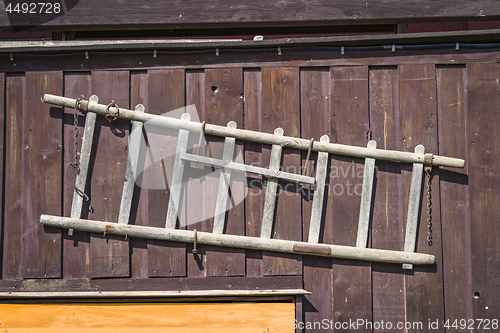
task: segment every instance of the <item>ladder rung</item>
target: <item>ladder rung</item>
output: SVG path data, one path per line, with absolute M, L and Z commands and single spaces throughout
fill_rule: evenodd
M 362 191 L 360 207 L 356 247 L 367 247 L 369 226 L 370 210 L 371 212 L 372 194 L 374 177 L 375 165 L 375 159 L 371 158 L 366 158 L 365 162 L 363 178 Z M 367 143 L 367 148 L 376 149 L 376 141 L 372 140 Z
M 135 181 L 134 172 L 136 172 L 137 163 L 139 156 L 143 124 L 142 122 L 133 122 L 129 138 L 129 151 L 126 170 L 125 179 L 122 195 L 118 220 L 118 224 L 128 224 L 129 222 L 130 213 L 132 202 L 135 185 Z M 144 107 L 142 104 L 138 104 L 135 108 L 135 112 L 144 112 Z
M 268 178 L 274 178 L 287 180 L 309 184 L 315 184 L 315 180 L 313 177 L 309 177 L 296 174 L 279 171 L 272 171 L 266 168 L 259 167 L 232 162 L 227 163 L 221 160 L 207 157 L 184 153 L 179 156 L 183 160 L 191 161 L 233 170 L 247 172 L 255 174 L 259 174 L 267 177 Z
M 219 185 L 214 218 L 213 233 L 218 234 L 222 234 L 224 230 L 226 212 L 228 209 L 229 189 L 231 174 L 231 168 L 223 168 L 220 174 Z M 236 139 L 231 137 L 226 137 L 225 140 L 223 154 L 223 163 L 228 163 L 232 161 L 235 149 L 235 143 Z M 237 126 L 236 122 L 230 121 L 227 125 L 228 128 L 236 128 Z
M 418 218 L 420 207 L 420 201 L 423 172 L 423 164 L 419 163 L 414 163 L 412 169 L 412 176 L 410 190 L 408 209 L 407 215 L 406 230 L 404 249 L 405 252 L 414 252 L 416 245 L 416 238 L 418 223 Z M 415 153 L 423 154 L 425 153 L 425 149 L 423 145 L 417 145 L 415 148 Z M 403 269 L 412 269 L 412 264 L 403 264 Z
M 278 180 L 277 178 L 269 178 L 267 182 L 266 192 L 264 206 L 261 229 L 261 238 L 271 238 L 272 229 L 274 218 Z M 272 145 L 271 155 L 270 159 L 269 170 L 274 172 L 278 172 L 281 164 L 282 146 L 274 144 L 276 145 Z M 281 128 L 275 128 L 274 134 L 278 136 L 283 136 L 285 131 Z
M 311 217 L 310 222 L 308 242 L 311 243 L 318 243 L 321 225 L 321 221 L 324 199 L 325 184 L 326 180 L 328 159 L 328 152 L 318 152 L 318 155 L 316 171 L 316 184 L 314 192 L 312 207 Z M 328 143 L 329 139 L 328 135 L 324 135 L 320 138 L 320 142 L 324 143 Z
M 173 173 L 170 187 L 170 191 L 166 221 L 166 228 L 175 229 L 176 225 L 181 196 L 182 185 L 184 169 L 184 163 L 178 156 L 186 152 L 188 144 L 189 132 L 188 130 L 180 129 L 178 136 L 176 152 L 176 157 L 174 162 Z M 187 112 L 181 115 L 181 120 L 190 121 L 190 116 Z

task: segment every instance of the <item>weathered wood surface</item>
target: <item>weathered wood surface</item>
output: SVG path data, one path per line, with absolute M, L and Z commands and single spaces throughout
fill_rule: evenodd
M 427 224 L 426 185 L 424 188 L 420 216 L 417 242 L 415 250 L 419 252 L 433 254 L 436 258 L 436 264 L 428 267 L 415 269 L 415 272 L 405 271 L 407 321 L 424 321 L 430 319 L 442 321 L 444 316 L 443 285 L 440 210 L 436 208 L 440 206 L 439 189 L 440 183 L 438 170 L 433 167 L 432 176 L 432 233 L 433 245 L 429 246 L 427 240 Z M 399 66 L 398 70 L 399 82 L 400 110 L 402 144 L 401 149 L 405 151 L 413 150 L 417 144 L 423 144 L 427 153 L 438 152 L 436 89 L 435 65 L 417 65 L 415 66 Z M 406 170 L 402 173 L 404 216 L 407 214 L 411 174 L 410 170 Z M 424 284 L 432 288 L 421 289 Z M 444 327 L 439 327 L 439 331 L 444 331 Z
M 153 159 L 152 165 L 144 171 L 150 178 L 148 182 L 152 187 L 159 182 L 157 187 L 144 191 L 148 193 L 148 226 L 157 227 L 165 227 L 173 169 L 175 159 L 178 131 L 172 130 L 160 130 L 156 127 L 151 127 L 146 124 L 145 129 L 149 145 L 154 152 L 147 152 L 145 159 Z M 148 75 L 148 112 L 159 115 L 169 113 L 172 117 L 180 118 L 185 103 L 184 70 L 149 70 Z M 153 277 L 186 276 L 186 265 L 185 261 L 186 245 L 170 242 L 148 240 L 148 276 Z
M 118 223 L 118 218 L 121 196 L 127 161 L 129 122 L 118 119 L 110 123 L 103 116 L 97 118 L 93 144 L 93 150 L 88 177 L 90 181 L 89 195 L 91 208 L 87 218 Z M 102 235 L 92 234 L 90 240 L 90 273 L 92 278 L 117 277 L 129 277 L 129 240 L 114 236 L 108 237 Z M 96 71 L 91 74 L 90 81 L 91 93 L 98 95 L 100 102 L 109 103 L 113 100 L 119 105 L 129 105 L 129 72 L 123 71 Z
M 204 99 L 205 122 L 225 126 L 228 122 L 234 121 L 238 124 L 243 124 L 243 73 L 241 67 L 231 69 L 214 69 L 205 71 L 204 91 L 205 101 Z M 205 260 L 207 276 L 245 276 L 245 251 L 240 249 L 227 249 L 210 246 L 206 246 L 206 255 Z M 235 202 L 234 198 L 241 197 L 244 184 L 233 179 L 240 178 L 244 173 L 232 171 L 233 180 L 230 185 L 233 199 L 229 203 L 232 208 L 225 213 L 225 226 L 224 233 L 235 235 L 245 235 L 245 221 L 244 202 Z M 214 217 L 216 212 L 217 192 L 222 172 L 216 169 L 206 177 L 205 192 L 205 208 L 209 218 L 210 232 L 214 230 Z M 209 146 L 207 156 L 211 152 L 214 158 L 222 159 L 224 148 L 224 139 L 212 137 L 208 141 Z M 242 153 L 242 143 L 236 141 L 234 156 Z M 211 166 L 204 169 L 214 170 Z
M 301 90 L 301 136 L 305 138 L 313 138 L 318 141 L 322 135 L 331 135 L 331 82 L 329 68 L 302 68 L 300 72 Z M 303 256 L 303 272 L 304 288 L 312 292 L 304 297 L 302 303 L 304 315 L 303 321 L 320 321 L 325 319 L 329 321 L 333 319 L 333 283 L 334 273 L 332 267 L 332 259 L 309 256 Z M 327 173 L 325 193 L 320 223 L 319 243 L 333 244 L 333 223 L 332 218 L 334 213 L 331 208 L 332 198 L 329 173 L 331 168 L 327 168 Z M 312 211 L 313 194 L 306 185 L 302 194 L 303 236 L 303 241 L 309 241 L 310 219 Z M 309 165 L 310 169 L 316 170 L 317 154 L 313 154 Z M 305 164 L 305 154 L 302 158 Z
M 370 129 L 368 95 L 368 66 L 358 66 L 356 67 L 347 67 L 331 68 L 332 124 L 332 141 L 347 145 L 367 146 L 367 134 Z M 331 156 L 330 194 L 334 197 L 332 202 L 333 220 L 333 243 L 351 246 L 355 246 L 356 242 L 358 219 L 361 196 L 362 181 L 363 159 L 345 157 Z M 347 262 L 333 259 L 333 289 L 334 321 L 347 321 L 351 318 L 358 318 L 366 320 L 372 317 L 371 270 L 371 263 L 363 263 L 351 261 Z M 358 332 L 367 332 L 366 327 L 362 327 Z
M 282 56 L 278 55 L 277 49 L 268 49 L 261 52 L 229 51 L 220 50 L 220 56 L 216 56 L 214 48 L 203 51 L 187 52 L 180 55 L 169 53 L 159 52 L 157 57 L 152 56 L 153 52 L 130 52 L 122 53 L 120 58 L 97 52 L 89 52 L 89 59 L 85 58 L 85 51 L 58 57 L 56 62 L 50 57 L 42 57 L 26 55 L 14 57 L 14 61 L 10 60 L 10 54 L 0 54 L 0 67 L 6 72 L 33 71 L 46 70 L 85 71 L 112 68 L 116 69 L 143 70 L 168 66 L 172 69 L 196 70 L 201 68 L 202 64 L 204 69 L 217 68 L 251 68 L 293 66 L 309 67 L 326 66 L 352 66 L 361 65 L 380 66 L 410 64 L 429 64 L 429 57 L 433 56 L 432 63 L 439 64 L 457 64 L 476 62 L 497 62 L 499 48 L 490 48 L 482 50 L 461 47 L 459 51 L 455 51 L 455 42 L 448 48 L 406 50 L 402 51 L 397 49 L 392 53 L 390 49 L 382 50 L 346 50 L 343 56 L 338 46 L 331 49 L 321 47 L 317 49 L 313 47 L 295 50 L 282 47 Z
M 147 177 L 144 173 L 136 178 L 136 185 L 134 191 L 135 199 L 132 204 L 131 220 L 129 224 L 148 226 L 148 197 L 149 191 L 142 188 L 142 182 L 147 182 Z M 130 261 L 131 267 L 131 278 L 144 278 L 148 277 L 148 259 L 147 240 L 136 238 L 130 239 L 131 255 Z M 144 105 L 146 112 L 151 112 L 148 107 L 148 76 L 147 72 L 142 71 L 140 72 L 130 72 L 130 89 L 131 107 L 140 104 Z M 144 167 L 145 163 L 144 155 L 140 155 L 138 165 Z
M 262 111 L 260 120 L 262 124 L 262 131 L 268 133 L 274 133 L 275 128 L 283 128 L 285 136 L 300 137 L 299 68 L 291 67 L 284 68 L 263 68 L 261 76 L 261 95 Z M 301 197 L 298 184 L 279 180 L 277 197 L 275 207 L 275 217 L 271 237 L 275 239 L 301 240 L 302 236 L 300 203 Z M 300 275 L 302 271 L 302 256 L 296 255 L 267 253 L 263 252 L 263 274 L 268 275 Z M 285 147 L 282 151 L 282 169 L 289 172 L 300 173 L 300 152 Z M 268 151 L 263 156 L 265 167 L 269 165 L 271 149 L 262 147 Z
M 23 76 L 7 77 L 7 111 L 7 139 L 10 144 L 6 151 L 6 171 L 8 175 L 5 186 L 7 210 L 5 214 L 4 245 L 4 277 L 8 279 L 24 277 L 31 278 L 61 278 L 61 231 L 53 228 L 42 228 L 39 223 L 39 213 L 48 212 L 61 213 L 61 182 L 62 142 L 61 109 L 43 105 L 39 96 L 49 90 L 62 93 L 62 72 L 34 72 Z M 53 109 L 54 117 L 50 117 L 49 111 Z
M 458 172 L 445 168 L 440 171 L 441 183 L 440 181 L 441 218 L 443 238 L 442 242 L 443 254 L 443 267 L 445 318 L 473 318 L 472 307 L 472 289 L 470 284 L 471 274 L 471 245 L 468 240 L 470 234 L 471 220 L 468 198 L 469 171 L 468 167 L 471 163 L 466 163 L 465 169 Z M 463 65 L 452 67 L 436 67 L 436 73 L 438 116 L 438 140 L 440 144 L 440 153 L 450 153 L 468 160 L 469 135 L 467 129 L 467 70 Z
M 403 196 L 401 178 L 401 164 L 383 161 L 376 161 L 376 182 L 374 186 L 374 196 L 371 231 L 371 247 L 395 250 L 402 250 L 404 237 Z M 373 140 L 377 141 L 377 146 L 381 149 L 391 149 L 400 150 L 402 142 L 399 119 L 399 86 L 398 71 L 396 67 L 371 68 L 369 75 L 370 81 L 370 121 Z M 405 312 L 400 310 L 405 308 L 404 292 L 405 288 L 403 271 L 401 266 L 394 265 L 390 267 L 379 263 L 372 263 L 373 322 L 403 322 L 405 318 Z
M 393 0 L 382 3 L 378 2 L 355 1 L 336 3 L 312 1 L 305 4 L 297 0 L 289 0 L 277 3 L 261 1 L 249 3 L 241 0 L 233 2 L 230 7 L 222 1 L 200 1 L 173 3 L 165 0 L 145 5 L 141 2 L 118 6 L 113 1 L 90 1 L 78 4 L 63 14 L 37 14 L 17 19 L 14 13 L 10 21 L 5 8 L 6 4 L 0 7 L 0 28 L 7 29 L 35 26 L 37 30 L 59 30 L 63 28 L 69 30 L 111 30 L 134 29 L 218 28 L 284 26 L 311 26 L 338 25 L 370 23 L 374 24 L 387 23 L 405 23 L 410 20 L 422 22 L 437 21 L 464 20 L 466 17 L 485 20 L 494 20 L 500 18 L 500 11 L 495 1 L 485 0 L 471 3 L 461 0 L 444 2 L 424 1 L 405 3 Z M 110 22 L 109 17 L 115 17 Z M 165 13 L 164 8 L 170 9 Z
M 500 67 L 496 64 L 475 64 L 467 66 L 467 72 L 469 89 L 468 94 L 468 118 L 469 123 L 467 136 L 469 149 L 468 156 L 470 215 L 471 221 L 470 225 L 471 259 L 471 279 L 468 284 L 474 297 L 472 301 L 472 317 L 477 318 L 494 319 L 500 307 L 499 293 L 500 247 L 498 240 L 500 235 L 497 223 L 500 212 L 499 178 L 496 169 L 500 162 L 498 149 L 499 133 L 496 129 L 499 125 L 498 112 L 494 106 L 499 104 L 500 99 L 498 78 L 500 74 Z
M 66 279 L 90 278 L 90 237 L 89 233 L 83 232 L 74 232 L 73 236 L 68 236 L 67 232 L 63 232 L 63 277 Z M 63 216 L 70 216 L 72 208 L 72 203 L 75 191 L 68 173 L 66 170 L 68 163 L 72 163 L 74 159 L 74 114 L 75 110 L 67 108 L 63 115 L 64 148 L 63 177 L 64 181 L 63 188 Z M 65 82 L 64 89 L 64 95 L 87 99 L 91 96 L 90 91 L 90 73 L 65 73 L 64 78 Z M 77 149 L 81 152 L 82 140 L 86 118 L 83 114 L 78 113 L 78 144 Z M 82 211 L 82 218 L 88 217 L 90 207 L 88 202 L 84 202 L 84 211 Z M 76 178 L 76 169 L 71 167 L 70 170 L 74 181 Z M 85 185 L 82 189 L 87 193 L 90 187 Z
M 5 136 L 3 248 L 1 290 L 61 291 L 82 290 L 161 290 L 244 289 L 303 288 L 313 293 L 304 296 L 297 308 L 304 320 L 345 320 L 361 318 L 378 322 L 423 321 L 450 318 L 492 318 L 498 311 L 498 233 L 496 228 L 498 180 L 495 169 L 498 119 L 495 107 L 498 103 L 498 52 L 472 52 L 453 51 L 358 52 L 342 56 L 331 51 L 292 51 L 252 53 L 169 56 L 159 53 L 157 58 L 144 54 L 110 56 L 95 54 L 86 61 L 83 55 L 36 58 L 40 69 L 78 69 L 78 72 L 22 73 L 26 69 L 36 69 L 30 56 L 5 61 L 5 70 L 18 72 L 4 74 Z M 200 120 L 224 126 L 232 119 L 242 128 L 272 133 L 276 127 L 283 127 L 286 135 L 295 135 L 308 140 L 328 133 L 330 141 L 365 146 L 368 127 L 378 148 L 413 152 L 416 144 L 423 144 L 428 152 L 466 159 L 466 169 L 433 168 L 432 197 L 433 247 L 427 245 L 425 195 L 422 199 L 416 252 L 436 255 L 437 264 L 404 273 L 400 265 L 371 264 L 302 255 L 290 259 L 268 252 L 249 250 L 243 251 L 198 245 L 198 257 L 191 254 L 192 244 L 177 249 L 137 239 L 112 238 L 107 242 L 124 243 L 122 254 L 106 252 L 108 245 L 102 244 L 103 259 L 97 259 L 95 246 L 102 236 L 77 232 L 71 238 L 57 230 L 55 255 L 43 252 L 46 242 L 39 233 L 37 258 L 59 261 L 51 279 L 26 274 L 32 262 L 22 253 L 26 247 L 23 233 L 39 223 L 24 217 L 40 208 L 39 203 L 27 201 L 27 188 L 34 187 L 29 165 L 32 143 L 26 151 L 30 120 L 50 124 L 50 134 L 57 134 L 62 146 L 54 177 L 42 172 L 39 177 L 52 179 L 46 192 L 58 194 L 56 215 L 69 216 L 72 190 L 65 166 L 72 158 L 72 110 L 43 109 L 33 106 L 50 87 L 54 94 L 87 98 L 95 92 L 105 104 L 115 99 L 120 107 L 134 108 L 137 103 L 144 104 L 148 113 L 169 111 L 178 106 L 195 104 Z M 411 165 L 376 160 L 373 207 L 370 218 L 368 247 L 402 251 L 411 172 Z M 362 159 L 345 159 L 330 155 L 319 243 L 355 245 L 358 217 L 361 183 Z M 88 188 L 95 217 L 104 209 L 116 222 L 125 169 L 127 139 L 112 137 L 120 151 L 107 150 L 103 133 L 111 130 L 106 120 L 102 122 L 98 151 L 94 151 L 93 179 Z M 182 196 L 181 228 L 211 232 L 210 208 L 214 212 L 218 178 L 209 166 L 188 166 L 190 180 Z M 291 184 L 279 197 L 273 238 L 308 240 L 312 194 L 293 192 Z M 228 234 L 260 236 L 266 177 L 247 175 L 248 196 L 227 215 Z M 154 191 L 136 186 L 139 198 L 133 200 L 131 224 L 164 226 L 167 196 L 154 202 Z M 268 168 L 271 146 L 237 141 L 246 163 Z M 300 153 L 283 148 L 283 167 L 304 165 L 306 151 Z M 162 67 L 149 70 L 90 72 L 86 69 L 112 65 L 112 69 Z M 222 158 L 222 141 L 209 137 L 211 157 Z M 98 183 L 111 166 L 117 170 L 105 180 L 116 179 L 116 187 L 105 189 Z M 187 153 L 197 154 L 198 135 L 190 135 Z M 123 278 L 106 279 L 112 275 L 111 259 Z M 214 93 L 211 86 L 224 87 L 225 81 L 231 92 Z M 314 170 L 318 155 L 312 152 L 308 170 Z M 352 195 L 338 195 L 342 183 L 346 192 L 348 179 Z M 171 275 L 172 260 L 178 260 L 181 269 Z M 112 196 L 115 204 L 105 209 L 102 200 Z M 85 117 L 79 116 L 80 138 Z M 41 125 L 36 127 L 37 137 L 43 138 Z M 209 151 L 203 148 L 198 154 L 209 157 Z M 270 268 L 283 276 L 270 277 Z M 47 89 L 41 89 L 44 78 L 48 78 Z M 104 278 L 95 279 L 97 267 Z M 111 95 L 105 87 L 115 87 Z M 130 123 L 123 122 L 127 134 Z
M 4 175 L 5 161 L 4 149 L 5 147 L 5 103 L 0 104 L 0 152 L 2 157 L 1 160 L 0 170 L 0 174 Z M 0 73 L 0 101 L 5 101 L 5 73 Z M 0 248 L 4 249 L 3 248 L 4 241 L 3 240 L 3 230 L 0 230 Z M 4 191 L 2 191 L 0 195 L 0 202 L 2 203 L 4 202 Z M 0 189 L 1 187 L 3 190 L 4 182 L 3 176 L 0 181 Z M 0 209 L 0 216 L 3 216 L 3 204 Z

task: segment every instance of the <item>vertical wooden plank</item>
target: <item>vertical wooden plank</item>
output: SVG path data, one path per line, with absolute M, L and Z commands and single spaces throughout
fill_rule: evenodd
M 464 171 L 451 168 L 440 168 L 440 179 L 441 215 L 443 238 L 443 269 L 445 318 L 473 318 L 471 310 L 472 301 L 470 279 L 471 265 L 470 248 L 470 220 L 468 200 L 468 163 L 466 163 Z M 457 157 L 468 161 L 467 112 L 466 85 L 466 66 L 454 67 L 445 66 L 436 69 L 437 85 L 439 151 L 440 155 Z
M 23 214 L 23 278 L 61 277 L 61 245 L 61 229 L 42 227 L 39 222 L 39 215 L 44 214 L 60 215 L 62 198 L 61 188 L 62 139 L 62 109 L 50 106 L 42 102 L 40 98 L 44 93 L 62 94 L 62 72 L 27 72 L 25 80 L 25 102 L 23 106 L 23 116 L 24 162 L 22 166 L 24 169 L 23 200 L 26 204 Z
M 230 68 L 226 69 L 206 69 L 205 74 L 205 119 L 207 123 L 225 126 L 230 120 L 235 121 L 238 125 L 243 124 L 243 73 L 241 68 Z M 226 276 L 245 275 L 245 251 L 240 249 L 219 248 L 206 246 L 206 262 L 207 276 Z M 232 206 L 227 213 L 226 219 L 226 234 L 245 235 L 244 206 L 244 201 Z M 211 142 L 211 150 L 216 158 L 222 158 L 223 145 L 224 139 L 220 138 Z M 207 177 L 207 186 L 218 188 L 218 177 Z M 231 197 L 235 195 L 236 191 L 241 191 L 244 184 L 232 182 Z M 216 194 L 211 199 L 206 201 L 206 206 L 210 205 L 210 212 L 215 212 Z M 236 141 L 235 154 L 241 154 L 243 148 L 242 143 Z M 213 217 L 209 223 L 213 225 Z
M 369 127 L 368 78 L 368 69 L 366 65 L 357 67 L 337 67 L 331 68 L 332 108 L 332 125 L 334 133 L 332 141 L 348 145 L 365 146 L 367 142 L 367 131 Z M 332 203 L 333 217 L 333 244 L 355 246 L 357 233 L 358 215 L 360 205 L 363 173 L 363 159 L 333 156 L 331 161 L 330 186 L 330 193 L 335 197 Z M 371 263 L 333 259 L 333 276 L 334 280 L 333 291 L 334 320 L 343 322 L 353 318 L 372 321 L 371 268 Z M 363 332 L 367 331 L 364 327 L 356 332 Z
M 373 205 L 373 213 L 371 233 L 372 248 L 403 251 L 404 227 L 401 170 L 401 164 L 376 160 L 376 182 L 374 188 L 375 195 Z M 374 67 L 369 70 L 370 118 L 373 139 L 377 142 L 379 149 L 401 150 L 401 142 L 399 114 L 399 93 L 398 72 L 396 67 Z M 372 268 L 373 318 L 373 322 L 387 322 L 396 323 L 405 321 L 404 277 L 401 265 L 391 265 L 373 262 Z M 403 333 L 404 329 L 398 330 L 394 331 Z
M 23 212 L 26 204 L 23 199 L 24 177 L 24 170 L 23 166 L 24 160 L 23 116 L 23 108 L 25 88 L 25 76 L 6 76 L 6 134 L 5 189 L 4 206 L 6 209 L 4 213 L 3 256 L 3 260 L 2 279 L 7 280 L 22 279 L 22 236 L 24 228 L 24 222 Z
M 260 119 L 263 132 L 272 133 L 279 127 L 283 128 L 285 136 L 300 136 L 299 68 L 295 67 L 266 67 L 261 69 L 262 101 L 262 118 Z M 274 228 L 271 238 L 276 239 L 294 240 L 301 241 L 302 237 L 301 195 L 299 185 L 293 182 L 279 181 L 276 202 Z M 302 255 L 283 254 L 264 252 L 263 257 L 264 274 L 271 275 L 302 275 Z M 300 151 L 284 148 L 282 158 L 282 171 L 300 173 Z M 269 164 L 269 152 L 262 157 Z
M 73 236 L 68 236 L 67 232 L 63 230 L 63 277 L 67 279 L 90 278 L 90 237 L 89 233 L 74 230 Z M 63 216 L 70 216 L 74 192 L 74 188 L 71 180 L 68 175 L 67 164 L 74 161 L 74 109 L 66 108 L 63 117 L 64 129 L 64 159 L 62 172 L 64 181 L 63 186 Z M 90 73 L 65 73 L 64 76 L 65 83 L 64 88 L 64 96 L 71 98 L 77 98 L 88 99 L 90 96 Z M 79 112 L 78 121 L 79 134 L 78 137 L 78 151 L 81 151 L 83 134 L 86 116 Z M 82 212 L 82 217 L 86 218 L 88 215 L 88 204 L 85 204 L 86 211 Z M 71 168 L 72 175 L 74 181 L 76 176 L 75 169 Z M 87 178 L 88 185 L 90 178 Z
M 300 73 L 301 127 L 301 137 L 318 139 L 325 134 L 330 135 L 331 125 L 331 99 L 330 74 L 328 68 L 301 68 Z M 320 322 L 325 319 L 329 321 L 333 319 L 333 278 L 332 259 L 312 256 L 303 256 L 303 269 L 304 289 L 313 292 L 304 297 L 302 302 L 304 314 L 303 321 L 308 322 Z M 332 244 L 332 212 L 331 208 L 332 200 L 329 184 L 329 175 L 327 174 L 323 208 L 319 238 L 320 243 Z M 309 228 L 313 197 L 306 186 L 306 191 L 302 194 L 303 236 L 304 242 L 309 239 Z M 311 160 L 314 161 L 314 169 L 316 169 L 317 154 L 313 154 Z M 312 163 L 310 161 L 309 170 L 313 169 Z M 327 172 L 331 171 L 328 167 Z
M 500 273 L 500 230 L 498 226 L 498 216 L 500 216 L 500 181 L 496 170 L 500 164 L 500 157 L 499 146 L 500 138 L 498 129 L 500 124 L 500 117 L 498 117 L 498 107 L 500 100 L 499 80 L 500 76 L 500 67 L 498 63 L 484 64 L 467 64 L 468 90 L 469 149 L 468 160 L 470 201 L 471 231 L 471 256 L 473 260 L 471 265 L 472 277 L 472 293 L 474 297 L 472 304 L 473 318 L 490 319 L 498 319 L 500 306 L 498 277 Z
M 5 74 L 0 72 L 0 187 L 2 190 L 0 194 L 0 211 L 0 218 L 3 214 L 4 186 L 3 188 L 4 182 L 3 174 L 5 163 L 4 156 L 5 141 L 4 143 L 5 127 L 5 107 L 6 103 L 5 96 Z M 0 249 L 3 249 L 3 229 L 4 228 L 0 227 Z M 1 271 L 2 265 L 0 265 L 0 277 L 2 276 Z M 4 261 L 3 260 L 0 255 L 0 260 Z M 3 220 L 1 223 L 3 224 Z
M 437 264 L 430 266 L 415 267 L 414 271 L 405 271 L 406 295 L 406 305 L 407 321 L 416 322 L 428 322 L 429 318 L 441 322 L 444 318 L 443 289 L 442 262 L 439 190 L 439 168 L 433 168 L 432 177 L 432 219 L 433 223 L 432 230 L 433 244 L 430 248 L 427 241 L 426 204 L 421 205 L 417 244 L 415 251 L 435 255 Z M 426 153 L 438 153 L 437 141 L 436 88 L 435 65 L 402 65 L 398 67 L 400 98 L 400 114 L 403 151 L 413 151 L 417 145 L 422 144 L 425 148 Z M 404 217 L 408 209 L 408 201 L 411 176 L 409 170 L 403 173 L 403 196 Z M 424 184 L 424 193 L 428 187 Z M 441 325 L 438 331 L 443 331 Z M 410 168 L 407 164 L 404 168 Z
M 212 228 L 207 227 L 208 222 L 206 219 L 205 200 L 207 196 L 205 192 L 206 179 L 205 175 L 210 173 L 213 169 L 206 166 L 199 165 L 199 169 L 191 168 L 188 175 L 192 176 L 188 181 L 185 190 L 185 214 L 187 223 L 187 229 L 208 232 L 212 232 Z M 200 122 L 205 120 L 205 74 L 204 70 L 191 70 L 186 72 L 186 105 L 195 105 Z M 205 261 L 205 246 L 200 244 L 196 246 L 198 254 L 196 256 L 188 254 L 193 248 L 192 244 L 187 244 L 187 273 L 188 277 L 202 277 L 206 276 Z M 202 142 L 202 146 L 200 150 L 196 150 L 195 153 L 207 155 L 206 148 L 206 143 Z M 197 146 L 199 137 L 192 135 L 193 144 Z M 188 147 L 192 147 L 191 143 Z
M 102 116 L 97 118 L 93 144 L 95 153 L 88 177 L 90 181 L 90 189 L 92 210 L 89 214 L 89 219 L 101 221 L 117 222 L 127 160 L 129 121 L 118 119 L 110 123 Z M 129 277 L 129 240 L 125 240 L 124 237 L 92 234 L 90 242 L 91 278 L 114 277 Z M 100 103 L 107 104 L 114 100 L 119 107 L 129 108 L 129 71 L 93 71 L 91 77 L 91 94 L 98 95 Z
M 156 114 L 163 114 L 181 108 L 185 106 L 185 99 L 184 70 L 149 70 L 148 75 L 148 101 L 149 113 Z M 149 226 L 165 228 L 165 224 L 170 190 L 170 182 L 172 175 L 178 131 L 162 130 L 160 135 L 152 136 L 148 133 L 148 140 L 162 140 L 162 150 L 154 153 L 164 160 L 155 164 L 155 167 L 163 168 L 166 176 L 165 183 L 167 190 L 161 189 L 148 190 L 148 214 Z M 186 276 L 186 244 L 182 243 L 148 240 L 148 273 L 150 277 Z
M 142 184 L 147 184 L 147 177 L 146 173 L 142 173 L 138 179 L 140 186 L 136 183 L 134 190 L 135 195 L 132 204 L 132 208 L 130 224 L 148 226 L 148 192 L 147 188 L 143 188 Z M 147 240 L 139 238 L 131 238 L 129 244 L 131 252 L 131 272 L 132 278 L 144 278 L 148 277 L 148 261 Z M 134 107 L 138 104 L 144 104 L 146 114 L 151 112 L 148 107 L 148 75 L 146 71 L 137 72 L 130 72 L 130 85 L 131 107 Z M 140 155 L 139 165 L 144 165 L 145 161 L 145 156 Z
M 244 69 L 244 97 L 245 129 L 257 131 L 262 131 L 261 125 L 262 109 L 261 69 Z M 263 177 L 252 174 L 247 174 L 247 179 L 248 193 L 245 199 L 245 220 L 246 236 L 259 237 L 261 234 L 265 195 L 263 188 Z M 269 165 L 269 161 L 265 162 L 263 154 L 262 144 L 245 141 L 244 145 L 245 155 L 245 163 L 251 165 L 265 167 L 265 164 Z M 246 250 L 246 272 L 247 276 L 262 276 L 264 272 L 263 268 L 262 251 L 258 251 Z M 265 150 L 270 153 L 269 149 Z M 270 158 L 269 153 L 267 158 Z

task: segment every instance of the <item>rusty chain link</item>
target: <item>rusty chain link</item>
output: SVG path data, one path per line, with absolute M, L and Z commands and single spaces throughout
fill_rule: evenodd
M 77 169 L 79 168 L 78 161 L 78 137 L 79 133 L 78 124 L 78 111 L 80 108 L 80 106 L 82 99 L 80 98 L 76 100 L 75 106 L 74 117 L 74 123 L 74 157 L 73 162 L 68 162 L 68 173 L 72 184 L 76 192 L 82 196 L 85 197 L 86 201 L 89 201 L 89 197 L 85 193 L 85 192 L 81 190 L 77 187 L 72 175 L 70 167 Z
M 107 105 L 106 110 L 107 115 L 106 113 L 105 119 L 106 119 L 110 122 L 111 122 L 117 119 L 119 115 L 119 108 L 117 104 L 116 104 L 114 100 L 113 99 L 111 103 Z M 110 107 L 115 107 L 117 111 L 116 112 L 112 112 L 110 111 Z
M 427 186 L 427 236 L 428 246 L 432 246 L 433 242 L 432 241 L 432 220 L 431 211 L 432 213 L 431 204 L 432 204 L 431 199 L 431 175 L 432 167 L 430 166 L 425 166 L 425 171 Z

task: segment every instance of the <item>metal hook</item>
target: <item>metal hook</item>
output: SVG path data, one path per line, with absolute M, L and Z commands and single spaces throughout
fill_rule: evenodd
M 192 250 L 192 253 L 195 257 L 198 253 L 197 248 L 197 231 L 198 230 L 194 229 L 194 246 Z

